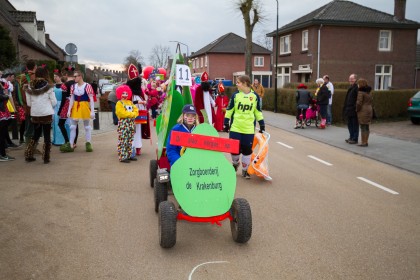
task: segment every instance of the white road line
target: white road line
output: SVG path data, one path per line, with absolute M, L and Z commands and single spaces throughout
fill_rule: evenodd
M 228 261 L 214 261 L 210 262 L 207 262 L 200 264 L 195 267 L 194 268 L 191 272 L 189 276 L 188 280 L 191 280 L 192 278 L 192 276 L 195 270 L 199 267 L 203 265 L 210 264 L 224 263 L 228 263 Z
M 330 163 L 320 159 L 314 156 L 310 155 L 308 155 L 308 157 L 320 162 L 328 166 L 332 166 L 333 164 Z
M 276 142 L 279 144 L 287 148 L 292 149 L 293 149 L 293 147 L 281 142 Z
M 390 193 L 396 195 L 400 194 L 399 193 L 383 186 L 367 179 L 363 177 L 357 177 L 358 179 L 363 181 L 374 186 Z

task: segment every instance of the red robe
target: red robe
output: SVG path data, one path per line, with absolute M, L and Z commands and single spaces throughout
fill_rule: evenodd
M 216 116 L 214 126 L 218 132 L 223 130 L 223 128 L 224 121 L 227 105 L 228 107 L 229 99 L 226 95 L 221 95 L 219 94 L 216 99 L 215 101 L 217 109 L 216 112 Z M 221 110 L 224 109 L 226 110 Z
M 204 93 L 202 88 L 201 85 L 196 88 L 194 103 L 195 108 L 196 107 L 197 114 L 199 118 L 199 122 L 202 123 L 204 122 L 204 118 L 202 112 L 200 111 L 205 109 L 204 102 Z M 215 116 L 213 108 L 211 111 L 212 113 L 212 121 L 214 124 L 215 118 Z M 210 97 L 212 95 L 211 90 L 209 90 Z

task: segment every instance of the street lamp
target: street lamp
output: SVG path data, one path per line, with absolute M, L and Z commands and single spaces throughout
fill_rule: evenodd
M 187 59 L 189 56 L 189 48 L 187 44 L 177 41 L 168 41 L 171 42 L 175 42 L 182 45 L 186 46 L 187 50 Z
M 274 110 L 275 114 L 278 110 L 277 102 L 278 94 L 277 83 L 277 79 L 278 55 L 278 16 L 278 0 L 276 0 L 277 4 L 277 9 L 276 28 L 276 39 L 275 58 L 275 78 L 274 82 L 275 90 L 274 88 L 275 96 L 275 101 Z

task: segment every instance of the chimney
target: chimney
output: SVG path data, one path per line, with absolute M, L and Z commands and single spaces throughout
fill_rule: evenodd
M 394 17 L 397 21 L 401 21 L 405 20 L 406 6 L 406 0 L 394 0 Z

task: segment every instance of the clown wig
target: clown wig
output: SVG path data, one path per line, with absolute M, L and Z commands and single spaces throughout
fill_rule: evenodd
M 132 96 L 132 91 L 129 86 L 125 85 L 122 85 L 116 88 L 116 96 L 118 100 L 122 100 L 121 99 L 123 92 L 129 93 L 128 94 L 127 100 L 131 100 Z

